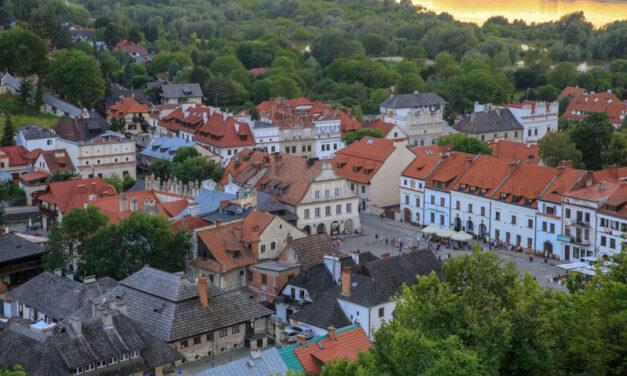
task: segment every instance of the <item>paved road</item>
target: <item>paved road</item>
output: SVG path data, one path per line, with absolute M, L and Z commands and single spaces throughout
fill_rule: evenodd
M 365 235 L 345 238 L 342 247 L 342 251 L 346 253 L 354 251 L 358 249 L 361 251 L 369 251 L 378 256 L 387 253 L 393 255 L 398 254 L 398 249 L 391 245 L 391 241 L 386 247 L 385 241 L 385 237 L 394 237 L 399 238 L 405 242 L 410 241 L 414 246 L 416 243 L 416 237 L 422 237 L 418 227 L 388 219 L 382 220 L 377 216 L 361 214 L 361 222 Z M 551 287 L 562 291 L 566 291 L 565 287 L 548 281 L 546 277 L 554 274 L 564 272 L 564 270 L 555 266 L 561 262 L 554 260 L 550 260 L 548 264 L 544 264 L 544 260 L 540 257 L 536 257 L 533 263 L 530 263 L 527 255 L 519 252 L 515 252 L 504 250 L 497 250 L 496 252 L 505 259 L 514 261 L 515 264 L 519 271 L 523 272 L 527 271 L 534 276 L 541 286 L 546 287 Z M 440 249 L 439 254 L 444 260 L 450 255 L 452 257 L 462 254 L 469 254 L 471 250 L 464 250 Z M 375 241 L 375 234 L 379 234 L 379 241 Z M 421 240 L 421 247 L 426 246 L 426 242 Z

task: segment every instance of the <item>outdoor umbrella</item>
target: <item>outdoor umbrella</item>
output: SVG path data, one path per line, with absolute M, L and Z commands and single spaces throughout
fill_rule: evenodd
M 437 233 L 440 229 L 438 226 L 432 224 L 430 225 L 429 225 L 423 229 L 422 228 L 422 233 L 429 235 Z
M 452 236 L 451 239 L 457 241 L 466 242 L 472 240 L 473 236 L 463 231 L 459 231 Z
M 442 238 L 451 238 L 454 234 L 455 236 L 456 232 L 452 230 L 447 228 L 444 228 L 437 231 L 436 235 Z

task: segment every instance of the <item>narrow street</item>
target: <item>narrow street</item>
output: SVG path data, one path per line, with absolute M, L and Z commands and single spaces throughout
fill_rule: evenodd
M 383 220 L 377 216 L 365 214 L 361 214 L 361 223 L 364 230 L 364 235 L 345 238 L 341 250 L 346 253 L 352 252 L 358 249 L 362 252 L 369 251 L 377 256 L 387 253 L 393 255 L 398 254 L 398 249 L 390 241 L 386 247 L 385 238 L 399 238 L 405 243 L 409 240 L 412 245 L 416 245 L 416 237 L 423 238 L 419 228 L 410 224 L 398 222 L 387 218 Z M 547 276 L 563 273 L 563 269 L 556 267 L 564 261 L 550 260 L 545 264 L 543 258 L 535 256 L 534 262 L 530 262 L 527 254 L 505 250 L 495 250 L 498 254 L 506 260 L 512 260 L 517 268 L 522 273 L 527 271 L 534 276 L 541 286 L 554 288 L 563 291 L 567 291 L 565 287 L 547 280 Z M 438 253 L 444 261 L 448 256 L 455 257 L 461 254 L 471 254 L 471 249 L 455 250 L 442 247 Z M 425 247 L 427 241 L 420 239 L 420 247 Z M 379 240 L 375 241 L 375 234 L 378 234 Z

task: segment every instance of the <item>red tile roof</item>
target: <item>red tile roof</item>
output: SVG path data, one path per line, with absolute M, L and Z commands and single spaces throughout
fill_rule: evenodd
M 515 160 L 520 160 L 520 161 L 534 164 L 538 164 L 541 158 L 539 155 L 539 147 L 536 145 L 522 143 L 504 140 L 499 140 L 498 142 L 487 145 L 492 149 L 492 155 L 498 157 Z
M 472 161 L 475 157 L 474 155 L 461 152 L 451 152 L 442 156 L 442 157 L 434 167 L 429 175 L 425 186 L 428 187 L 433 187 L 438 183 L 443 183 L 445 186 L 438 186 L 438 188 L 448 191 L 459 177 L 471 166 Z
M 598 181 L 607 180 L 623 180 L 627 179 L 627 166 L 623 167 L 615 167 L 611 166 L 613 167 L 608 167 L 603 170 L 598 171 L 594 171 L 593 174 L 594 178 Z
M 183 218 L 172 220 L 171 222 L 174 232 L 178 231 L 179 228 L 182 228 L 188 231 L 192 231 L 199 228 L 208 226 L 211 224 L 198 216 L 184 216 Z
M 581 199 L 593 202 L 597 202 L 608 198 L 614 194 L 621 184 L 620 182 L 612 180 L 603 180 L 605 181 L 600 181 L 590 186 L 577 189 L 573 191 L 564 193 L 563 196 L 568 197 L 574 198 Z
M 368 124 L 368 128 L 373 129 L 380 129 L 383 133 L 384 137 L 387 137 L 388 135 L 395 126 L 395 124 L 384 122 L 378 119 L 374 119 Z
M 568 107 L 562 116 L 571 119 L 583 119 L 587 116 L 586 113 L 591 112 L 606 112 L 609 117 L 609 121 L 613 124 L 621 124 L 622 120 L 621 117 L 627 116 L 627 104 L 624 103 L 611 93 L 604 92 L 600 93 L 578 96 L 572 99 Z
M 197 232 L 199 238 L 210 252 L 213 259 L 209 258 L 199 257 L 194 260 L 192 264 L 217 272 L 224 272 L 245 266 L 253 264 L 257 262 L 257 250 L 254 242 L 258 242 L 260 235 L 268 225 L 275 217 L 259 208 L 257 208 L 252 211 L 242 220 L 235 221 L 206 229 Z
M 122 219 L 130 217 L 131 213 L 131 200 L 137 200 L 137 211 L 141 211 L 153 199 L 160 214 L 169 218 L 180 214 L 189 204 L 188 200 L 183 196 L 150 190 L 151 191 L 141 191 L 125 193 L 127 200 L 126 209 L 121 211 L 120 204 L 121 195 L 108 196 L 92 200 L 88 204 L 98 207 L 100 211 L 109 217 L 111 222 L 117 223 Z
M 361 327 L 358 326 L 352 329 L 337 333 L 335 341 L 327 335 L 318 340 L 309 342 L 306 347 L 301 346 L 293 349 L 294 353 L 307 373 L 320 373 L 321 369 L 317 361 L 324 365 L 327 361 L 340 360 L 346 358 L 352 362 L 356 360 L 360 352 L 365 352 L 369 350 L 371 345 L 365 333 Z
M 29 173 L 23 174 L 19 176 L 19 179 L 23 181 L 28 182 L 34 181 L 49 177 L 51 175 L 50 174 L 44 171 L 35 171 Z
M 557 170 L 558 175 L 549 187 L 545 191 L 540 198 L 540 199 L 557 203 L 560 203 L 561 199 L 561 195 L 572 190 L 580 187 L 585 184 L 586 172 L 582 170 L 578 170 L 566 167 L 558 167 Z
M 53 173 L 59 171 L 74 171 L 74 166 L 66 150 L 64 149 L 56 149 L 54 150 L 42 151 L 40 155 L 41 155 L 45 162 L 47 166 L 49 171 Z
M 141 104 L 136 101 L 130 97 L 126 97 L 121 101 L 110 107 L 108 111 L 107 110 L 107 115 L 119 119 L 123 118 L 126 114 L 135 114 L 150 113 L 150 109 L 147 105 Z
M 394 140 L 381 139 L 369 137 L 365 137 L 336 152 L 336 157 L 330 161 L 335 171 L 344 178 L 348 180 L 360 183 L 369 183 L 372 178 L 396 148 Z
M 552 168 L 544 167 L 531 164 L 519 163 L 507 179 L 491 196 L 494 199 L 518 205 L 537 208 L 537 200 L 553 180 L 556 174 L 556 170 Z M 502 195 L 507 195 L 503 199 Z
M 571 98 L 571 100 L 576 97 L 583 95 L 587 92 L 584 88 L 572 87 L 566 87 L 559 95 L 557 98 L 558 101 L 567 96 Z
M 452 189 L 483 196 L 488 198 L 491 192 L 496 189 L 507 176 L 510 170 L 515 167 L 516 161 L 484 155 L 480 155 L 465 174 L 458 181 Z M 485 193 L 481 195 L 481 189 L 486 189 Z M 471 187 L 476 187 L 475 192 L 471 191 Z M 460 187 L 465 184 L 465 188 Z
M 131 41 L 125 40 L 118 42 L 114 48 L 114 51 L 120 50 L 121 51 L 128 54 L 133 53 L 137 53 L 141 56 L 146 56 L 148 55 L 148 51 L 143 47 L 138 45 Z
M 255 141 L 248 123 L 238 121 L 234 118 L 229 116 L 225 118 L 225 115 L 216 112 L 208 118 L 206 122 L 198 128 L 195 134 L 194 140 L 210 145 L 221 148 L 228 147 L 240 147 L 255 146 Z
M 101 197 L 117 195 L 115 188 L 113 186 L 106 183 L 101 178 L 90 178 L 86 179 L 73 179 L 63 182 L 49 183 L 45 192 L 37 198 L 43 202 L 56 205 L 63 215 L 67 214 L 70 210 L 76 207 L 82 207 L 92 199 Z
M 609 215 L 623 218 L 627 218 L 627 183 L 622 183 L 602 206 L 598 212 Z
M 23 166 L 33 162 L 33 160 L 28 160 L 29 152 L 25 147 L 21 146 L 8 146 L 0 148 L 0 158 L 4 153 L 9 159 L 9 167 L 19 166 Z
M 257 68 L 253 68 L 247 71 L 252 74 L 256 77 L 259 75 L 264 74 L 267 70 L 269 68 L 265 67 L 261 67 Z

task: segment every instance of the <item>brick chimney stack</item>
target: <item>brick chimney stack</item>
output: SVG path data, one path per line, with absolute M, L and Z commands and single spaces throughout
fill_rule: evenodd
M 327 333 L 329 337 L 332 341 L 336 341 L 337 340 L 336 335 L 336 331 L 335 327 L 332 326 L 327 328 Z
M 341 281 L 341 291 L 342 295 L 350 295 L 351 291 L 351 289 L 352 269 L 348 267 L 344 267 L 342 270 Z
M 207 282 L 207 278 L 203 276 L 202 276 L 198 278 L 198 292 L 200 301 L 203 307 L 208 307 L 208 301 Z
M 297 343 L 301 345 L 303 348 L 307 348 L 306 338 L 304 334 L 298 334 L 297 337 Z

